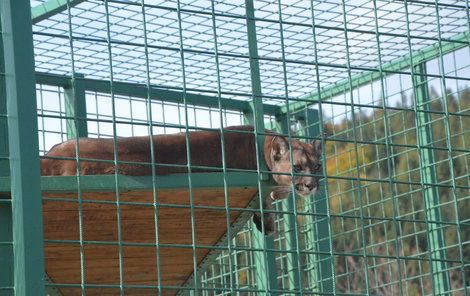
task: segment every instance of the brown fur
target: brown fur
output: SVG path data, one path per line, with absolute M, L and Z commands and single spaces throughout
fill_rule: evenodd
M 294 139 L 290 145 L 284 137 L 273 135 L 265 135 L 264 152 L 265 162 L 269 170 L 286 175 L 273 175 L 274 180 L 280 185 L 270 196 L 275 199 L 281 199 L 286 197 L 290 194 L 292 186 L 290 154 L 288 149 L 293 148 L 292 152 L 294 165 L 298 164 L 302 166 L 302 174 L 319 173 L 320 146 L 313 144 L 307 144 Z M 256 157 L 255 138 L 252 126 L 236 126 L 226 128 L 224 133 L 225 159 L 227 169 L 248 169 L 255 170 L 257 166 Z M 117 138 L 116 146 L 119 164 L 117 170 L 119 174 L 128 175 L 151 175 L 151 148 L 148 136 Z M 91 175 L 114 174 L 116 170 L 114 163 L 114 144 L 112 139 L 79 138 L 80 175 Z M 221 171 L 222 161 L 220 130 L 212 131 L 194 131 L 189 133 L 191 166 L 203 166 L 208 168 L 193 168 L 192 172 L 202 172 Z M 155 163 L 171 165 L 179 165 L 179 167 L 163 166 L 156 166 L 156 174 L 161 175 L 187 172 L 187 154 L 185 133 L 153 136 L 154 156 Z M 41 161 L 41 175 L 47 176 L 54 175 L 69 176 L 77 174 L 76 150 L 76 140 L 70 140 L 54 146 Z M 313 193 L 318 184 L 317 178 L 313 176 L 297 176 L 294 183 L 297 193 L 304 196 Z M 271 198 L 267 198 L 264 205 L 267 209 L 271 208 Z M 121 163 L 126 161 L 149 163 L 145 165 Z M 268 215 L 266 220 L 274 217 Z M 108 162 L 100 162 L 100 160 L 108 160 Z

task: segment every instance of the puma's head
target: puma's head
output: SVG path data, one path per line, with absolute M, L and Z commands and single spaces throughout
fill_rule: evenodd
M 318 180 L 322 174 L 321 159 L 321 140 L 315 140 L 310 143 L 304 143 L 297 140 L 294 140 L 289 144 L 286 138 L 279 136 L 273 136 L 272 139 L 266 139 L 271 142 L 265 148 L 265 156 L 269 167 L 272 172 L 282 174 L 273 174 L 273 178 L 279 186 L 271 194 L 272 199 L 282 199 L 288 197 L 294 187 L 296 195 L 304 196 L 314 194 L 318 186 Z M 294 172 L 294 180 L 292 180 L 291 172 Z M 292 149 L 292 162 L 290 158 L 291 156 L 290 149 Z

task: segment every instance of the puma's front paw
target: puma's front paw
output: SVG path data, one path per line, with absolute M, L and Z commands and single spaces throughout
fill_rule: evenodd
M 259 231 L 263 233 L 267 236 L 269 236 L 273 235 L 276 231 L 276 226 L 273 218 L 268 216 L 270 216 L 270 214 L 264 214 L 264 233 L 263 231 L 261 215 L 260 213 L 255 213 L 253 216 L 253 221 Z

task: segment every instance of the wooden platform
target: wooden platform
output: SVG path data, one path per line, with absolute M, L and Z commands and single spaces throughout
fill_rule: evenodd
M 157 284 L 163 284 L 162 295 L 175 295 L 193 272 L 194 266 L 200 263 L 227 231 L 227 222 L 223 187 L 204 188 L 203 184 L 193 184 L 194 220 L 191 219 L 190 196 L 188 189 L 161 188 L 157 192 L 157 201 L 160 206 L 155 209 L 152 189 L 128 190 L 121 189 L 119 197 L 120 205 L 118 210 L 115 192 L 90 189 L 90 185 L 84 186 L 81 203 L 78 202 L 77 193 L 69 190 L 53 190 L 50 184 L 43 187 L 43 211 L 46 273 L 54 284 L 58 284 L 61 295 L 82 295 L 80 286 L 83 273 L 87 295 L 120 295 L 120 269 L 122 273 L 122 282 L 126 295 L 158 295 Z M 230 208 L 239 208 L 230 212 L 230 223 L 234 222 L 257 194 L 258 188 L 251 180 L 252 186 L 231 186 L 228 192 Z M 195 226 L 195 245 L 203 247 L 193 249 L 192 224 Z M 71 283 L 74 287 L 59 286 Z M 193 252 L 196 252 L 196 261 L 193 260 Z M 200 206 L 208 206 L 212 208 L 199 208 Z M 80 240 L 84 242 L 81 249 Z M 158 223 L 158 239 L 156 229 Z

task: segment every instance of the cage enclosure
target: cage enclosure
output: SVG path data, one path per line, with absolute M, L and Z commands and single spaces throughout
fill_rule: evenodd
M 470 4 L 468 0 L 227 0 L 5 0 L 1 1 L 0 92 L 0 295 L 466 295 L 470 294 Z M 179 173 L 161 175 L 158 171 L 171 165 L 150 159 L 150 175 L 107 174 L 77 174 L 70 176 L 41 176 L 39 165 L 53 145 L 75 138 L 109 139 L 115 156 L 106 160 L 75 156 L 69 161 L 107 163 L 117 166 L 125 162 L 117 153 L 119 139 L 135 136 L 168 135 L 180 133 L 186 147 L 173 152 L 186 154 Z M 315 194 L 290 196 L 270 202 L 269 193 L 279 188 L 264 155 L 264 141 L 273 131 L 288 142 L 322 143 L 319 171 L 296 169 L 294 149 L 289 149 L 289 168 L 285 175 L 295 180 L 310 177 L 321 178 Z M 191 162 L 191 141 L 196 131 L 219 132 L 222 160 L 227 135 L 236 132 L 226 127 L 252 125 L 256 149 L 245 154 L 256 162 L 255 168 L 231 168 L 224 163 L 208 171 Z M 275 216 L 275 234 L 266 237 L 253 223 L 253 214 L 262 221 Z M 162 147 L 149 142 L 152 154 Z M 80 142 L 75 142 L 74 151 L 80 151 Z M 295 191 L 294 182 L 285 189 Z

